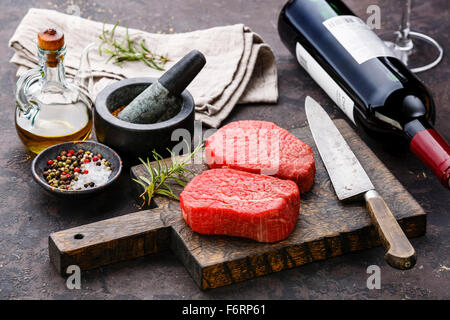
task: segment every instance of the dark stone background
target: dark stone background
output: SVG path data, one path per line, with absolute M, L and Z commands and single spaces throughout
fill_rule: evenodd
M 257 105 L 237 106 L 226 122 L 241 119 L 259 119 L 270 120 L 287 129 L 302 126 L 305 122 L 303 102 L 306 95 L 311 95 L 325 106 L 333 117 L 344 117 L 310 78 L 300 70 L 297 63 L 280 42 L 276 29 L 277 16 L 284 0 L 193 0 L 155 1 L 135 0 L 91 1 L 1 0 L 0 5 L 0 47 L 1 65 L 0 86 L 1 117 L 0 172 L 0 298 L 13 299 L 23 298 L 46 299 L 187 299 L 379 299 L 411 299 L 450 298 L 450 246 L 448 242 L 450 231 L 450 195 L 425 167 L 408 152 L 389 153 L 380 145 L 367 138 L 369 145 L 428 213 L 427 236 L 411 240 L 418 254 L 418 263 L 412 271 L 400 271 L 390 268 L 383 260 L 383 248 L 378 248 L 343 256 L 206 292 L 200 291 L 176 257 L 168 252 L 82 273 L 82 290 L 66 290 L 65 280 L 56 273 L 49 262 L 47 243 L 48 235 L 52 232 L 135 211 L 136 207 L 129 191 L 130 181 L 126 173 L 114 188 L 88 202 L 67 203 L 49 196 L 31 180 L 30 158 L 14 130 L 14 92 L 16 67 L 8 62 L 12 54 L 7 42 L 29 7 L 52 8 L 65 12 L 69 4 L 77 4 L 81 9 L 81 16 L 99 21 L 106 19 L 110 22 L 120 19 L 123 24 L 153 32 L 182 32 L 235 23 L 244 23 L 262 36 L 275 50 L 278 65 L 280 97 L 278 105 Z M 448 53 L 450 41 L 448 31 L 450 24 L 447 0 L 415 1 L 412 18 L 413 29 L 422 31 L 438 40 Z M 450 141 L 449 59 L 444 55 L 444 60 L 435 68 L 419 75 L 432 92 L 437 106 L 436 128 Z M 369 4 L 379 4 L 381 8 L 382 29 L 394 29 L 400 18 L 400 1 L 368 1 L 346 0 L 347 4 L 363 19 L 367 18 L 366 9 Z M 374 264 L 381 266 L 381 290 L 368 290 L 366 268 Z

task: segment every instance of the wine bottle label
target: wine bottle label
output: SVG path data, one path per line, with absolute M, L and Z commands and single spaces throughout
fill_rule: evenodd
M 327 94 L 350 119 L 354 124 L 355 122 L 353 112 L 354 106 L 354 102 L 346 93 L 319 64 L 306 50 L 300 43 L 296 43 L 296 53 L 297 59 L 300 64 L 308 73 L 313 79 Z
M 384 42 L 358 17 L 350 15 L 345 15 L 341 16 L 336 16 L 324 21 L 323 24 L 328 30 L 356 61 L 361 64 L 370 59 L 383 56 L 395 57 L 395 55 L 390 48 L 386 46 Z

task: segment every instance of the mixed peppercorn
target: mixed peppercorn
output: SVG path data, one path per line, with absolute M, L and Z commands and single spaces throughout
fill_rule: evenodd
M 74 190 L 74 182 L 78 181 L 81 175 L 88 175 L 90 171 L 86 168 L 90 162 L 95 163 L 95 166 L 103 166 L 106 171 L 111 171 L 111 166 L 110 162 L 103 158 L 102 154 L 94 154 L 90 151 L 81 149 L 76 151 L 70 149 L 62 152 L 54 159 L 47 160 L 47 165 L 43 173 L 45 179 L 50 186 L 64 190 Z M 84 188 L 95 187 L 95 182 L 84 183 Z M 75 190 L 81 190 L 82 186 L 77 186 Z

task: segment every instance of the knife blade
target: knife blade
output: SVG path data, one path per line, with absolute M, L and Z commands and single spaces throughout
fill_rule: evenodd
M 387 251 L 385 255 L 385 260 L 392 266 L 399 269 L 410 269 L 415 265 L 416 259 L 415 251 L 384 200 L 375 189 L 369 177 L 364 169 L 331 119 L 322 107 L 311 97 L 307 96 L 305 103 L 305 110 L 310 129 L 320 155 L 330 178 L 332 184 L 339 200 L 348 200 L 355 199 L 362 196 L 365 200 L 370 216 Z

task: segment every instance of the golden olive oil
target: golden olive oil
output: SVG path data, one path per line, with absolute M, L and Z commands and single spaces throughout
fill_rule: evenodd
M 18 134 L 22 141 L 29 150 L 37 154 L 49 146 L 59 143 L 86 139 L 90 136 L 92 128 L 92 117 L 89 106 L 80 101 L 74 104 L 60 105 L 54 104 L 46 106 L 40 110 L 32 121 L 23 116 L 22 112 L 18 109 L 16 113 L 15 123 Z

